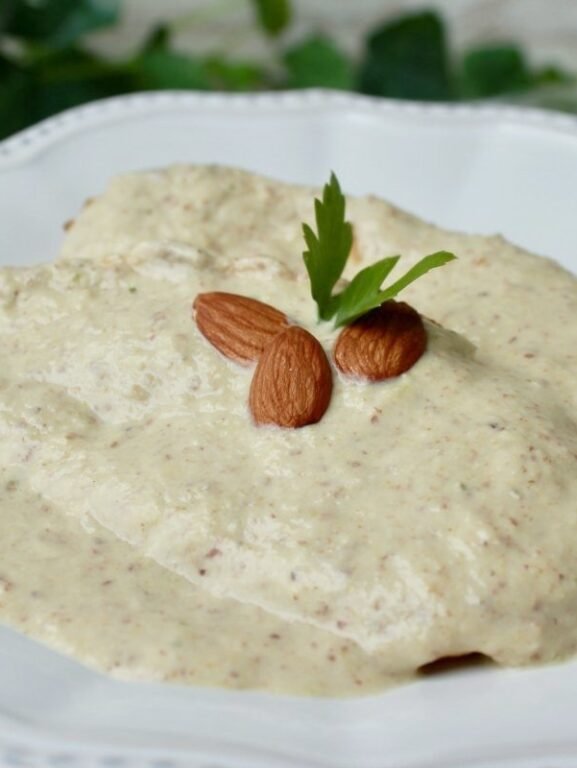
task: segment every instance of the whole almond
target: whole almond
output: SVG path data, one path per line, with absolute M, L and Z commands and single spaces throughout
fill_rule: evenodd
M 243 365 L 248 365 L 258 360 L 266 346 L 277 334 L 288 326 L 288 320 L 284 314 L 270 305 L 248 297 L 222 292 L 200 293 L 194 301 L 195 319 L 199 330 L 211 344 L 227 357 Z
M 377 309 L 371 311 L 343 329 L 337 339 L 333 354 L 336 366 L 343 374 L 372 381 L 378 381 L 398 376 L 411 368 L 424 353 L 427 343 L 427 336 L 421 317 L 414 309 L 404 302 L 387 301 Z
M 327 410 L 332 395 L 332 371 L 326 355 L 320 343 L 307 330 L 294 326 L 280 332 L 267 347 L 257 364 L 250 389 L 249 406 L 256 425 L 274 425 L 287 428 L 299 428 L 318 422 Z

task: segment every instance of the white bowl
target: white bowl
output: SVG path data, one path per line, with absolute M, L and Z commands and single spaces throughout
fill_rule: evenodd
M 378 194 L 441 225 L 481 233 L 501 233 L 525 248 L 554 257 L 577 272 L 575 197 L 577 186 L 577 121 L 571 117 L 508 108 L 427 106 L 325 92 L 236 96 L 166 93 L 118 98 L 69 111 L 0 144 L 0 262 L 7 264 L 26 264 L 53 259 L 59 244 L 62 224 L 115 173 L 177 162 L 233 164 L 291 181 L 322 184 L 334 168 L 347 192 Z M 287 766 L 358 768 L 573 768 L 577 765 L 577 662 L 531 670 L 478 669 L 427 678 L 375 697 L 352 700 L 316 700 L 120 682 L 107 679 L 7 629 L 0 630 L 0 766 L 104 766 L 164 768 L 283 768 Z

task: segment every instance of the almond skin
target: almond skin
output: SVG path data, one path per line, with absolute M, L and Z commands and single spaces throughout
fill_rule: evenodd
M 333 354 L 336 367 L 345 375 L 371 381 L 379 381 L 398 376 L 411 368 L 419 359 L 427 348 L 427 335 L 420 314 L 406 303 L 390 300 L 377 309 L 371 311 L 343 329 L 336 342 Z
M 286 428 L 299 428 L 318 422 L 327 410 L 332 394 L 332 371 L 325 352 L 319 342 L 307 330 L 294 326 L 279 333 L 264 351 L 256 367 L 250 389 L 249 406 L 256 425 L 274 425 Z
M 265 348 L 278 333 L 288 327 L 288 320 L 283 313 L 269 305 L 248 297 L 222 292 L 200 293 L 193 302 L 197 327 L 209 342 L 228 358 L 244 365 L 250 365 L 258 360 Z

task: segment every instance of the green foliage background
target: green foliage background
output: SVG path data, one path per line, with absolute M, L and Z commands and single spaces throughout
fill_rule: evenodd
M 172 25 L 154 28 L 134 55 L 112 61 L 90 52 L 84 45 L 85 35 L 119 23 L 122 0 L 0 0 L 0 139 L 64 109 L 96 99 L 142 90 L 177 89 L 241 91 L 318 87 L 355 91 L 389 98 L 439 101 L 502 98 L 577 112 L 573 75 L 554 67 L 532 68 L 521 48 L 514 43 L 492 44 L 471 49 L 459 57 L 452 51 L 444 21 L 434 10 L 425 10 L 386 21 L 370 32 L 358 61 L 350 58 L 328 37 L 314 32 L 287 48 L 281 38 L 291 24 L 293 15 L 289 0 L 243 0 L 253 6 L 255 21 L 264 35 L 277 40 L 269 62 L 239 61 L 218 50 L 211 56 L 178 53 L 172 45 Z

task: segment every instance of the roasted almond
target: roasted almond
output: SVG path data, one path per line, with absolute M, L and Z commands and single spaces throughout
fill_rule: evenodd
M 250 390 L 249 407 L 256 425 L 274 425 L 287 428 L 298 428 L 319 422 L 327 409 L 332 395 L 332 371 L 325 352 L 319 342 L 307 330 L 294 326 L 279 333 L 264 351 L 255 370 Z
M 345 375 L 373 381 L 378 381 L 398 376 L 411 368 L 424 353 L 427 343 L 427 336 L 420 314 L 406 303 L 391 300 L 376 309 L 371 311 L 343 329 L 336 342 L 333 354 L 336 366 Z
M 193 304 L 197 327 L 207 340 L 225 356 L 243 365 L 248 365 L 258 360 L 265 348 L 278 333 L 288 327 L 288 320 L 284 314 L 270 305 L 248 297 L 222 292 L 199 293 Z

